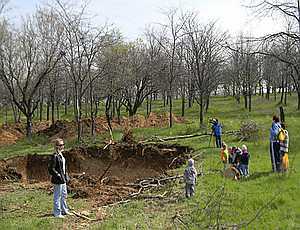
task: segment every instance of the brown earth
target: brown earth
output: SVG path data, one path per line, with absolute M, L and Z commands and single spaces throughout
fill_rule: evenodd
M 16 141 L 24 136 L 22 129 L 20 126 L 20 124 L 15 124 L 14 126 L 2 125 L 2 127 L 0 127 L 0 146 L 11 144 L 17 143 L 16 142 Z
M 158 115 L 158 114 L 151 112 L 147 118 L 141 115 L 136 115 L 130 118 L 126 117 L 122 117 L 119 123 L 117 119 L 113 119 L 111 123 L 113 129 L 132 128 L 162 127 L 169 125 L 169 113 L 166 113 Z M 37 133 L 42 133 L 46 135 L 51 139 L 60 138 L 75 138 L 76 136 L 77 125 L 75 121 L 62 121 L 58 120 L 52 125 L 45 129 L 40 129 Z M 107 122 L 105 117 L 102 116 L 95 119 L 95 129 L 96 133 L 103 133 L 109 130 Z M 82 120 L 82 127 L 83 135 L 89 135 L 91 131 L 91 119 L 87 118 Z M 181 117 L 176 117 L 173 113 L 173 121 L 177 123 L 183 123 L 185 120 Z
M 68 187 L 74 198 L 88 198 L 92 200 L 95 205 L 104 205 L 116 202 L 125 198 L 137 191 L 137 187 L 133 187 L 131 183 L 147 178 L 159 177 L 169 169 L 182 165 L 188 157 L 187 154 L 191 149 L 185 146 L 171 145 L 147 145 L 121 142 L 110 145 L 106 149 L 93 147 L 94 148 L 77 148 L 64 152 L 71 180 Z M 21 157 L 15 157 L 0 161 L 0 181 L 4 182 L 12 180 L 16 181 L 20 181 L 26 184 L 35 184 L 38 188 L 42 184 L 45 189 L 51 189 L 49 174 L 47 168 L 50 157 L 49 155 L 29 155 Z
M 112 119 L 112 125 L 113 129 L 132 128 L 162 127 L 169 125 L 169 113 L 157 114 L 152 112 L 146 117 L 140 115 L 136 115 L 130 118 L 126 117 L 122 117 L 119 123 L 117 119 Z M 76 137 L 77 126 L 75 121 L 65 121 L 57 120 L 53 125 L 50 121 L 34 122 L 33 127 L 33 133 L 44 134 L 52 140 L 59 137 L 62 138 L 67 138 L 71 139 Z M 0 128 L 0 146 L 12 144 L 16 143 L 17 140 L 25 136 L 26 130 L 25 124 L 21 123 L 16 123 L 18 124 L 3 125 Z M 96 133 L 102 133 L 108 131 L 108 125 L 105 117 L 101 116 L 96 118 L 95 122 L 96 124 L 95 129 Z M 87 118 L 82 120 L 83 135 L 89 135 L 91 131 L 91 119 Z M 173 121 L 177 123 L 184 123 L 184 118 L 180 117 L 176 117 L 173 113 Z
M 25 136 L 26 130 L 25 124 L 21 123 L 17 123 L 15 124 L 11 124 L 7 125 L 3 124 L 0 128 L 0 146 L 15 144 L 17 140 Z M 48 128 L 50 125 L 50 121 L 43 121 L 41 122 L 34 122 L 33 125 L 33 133 L 36 133 L 40 131 L 40 130 L 44 130 Z

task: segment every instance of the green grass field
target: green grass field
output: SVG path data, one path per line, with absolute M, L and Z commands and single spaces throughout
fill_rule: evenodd
M 154 200 L 136 200 L 122 205 L 106 208 L 107 218 L 101 222 L 90 222 L 88 226 L 78 226 L 78 228 L 105 229 L 206 229 L 210 228 L 215 229 L 257 229 L 300 229 L 300 175 L 299 171 L 300 165 L 299 153 L 300 149 L 300 143 L 296 140 L 300 139 L 300 111 L 296 110 L 296 96 L 289 97 L 285 112 L 287 126 L 290 138 L 290 171 L 286 174 L 272 173 L 269 152 L 269 143 L 268 138 L 272 115 L 279 113 L 277 102 L 273 98 L 269 101 L 257 96 L 253 100 L 253 110 L 250 114 L 243 106 L 243 103 L 237 104 L 231 97 L 213 97 L 209 111 L 206 117 L 218 117 L 224 127 L 224 131 L 235 130 L 239 129 L 241 121 L 254 120 L 260 125 L 260 139 L 255 142 L 240 142 L 233 136 L 222 136 L 229 146 L 246 144 L 251 154 L 250 163 L 250 177 L 237 182 L 222 177 L 220 173 L 222 166 L 219 157 L 219 149 L 208 147 L 209 137 L 185 139 L 176 142 L 183 145 L 188 145 L 195 149 L 194 155 L 199 155 L 195 160 L 196 167 L 199 171 L 202 163 L 204 175 L 198 178 L 196 189 L 196 195 L 190 199 L 184 199 L 184 184 L 179 180 L 151 193 L 158 194 L 167 193 L 166 199 Z M 71 229 L 72 217 L 62 220 L 58 220 L 48 216 L 42 218 L 42 214 L 51 213 L 52 203 L 52 195 L 40 190 L 32 190 L 23 188 L 20 184 L 10 184 L 11 192 L 0 192 L 0 229 L 56 229 L 60 228 Z M 204 131 L 199 128 L 198 107 L 196 102 L 193 107 L 186 110 L 187 123 L 183 124 L 175 124 L 172 129 L 162 128 L 134 129 L 134 137 L 139 138 L 147 138 L 153 136 L 169 136 L 189 134 Z M 0 158 L 31 153 L 51 153 L 51 145 L 42 137 L 35 137 L 32 145 L 25 140 L 21 140 L 15 145 L 0 148 Z M 89 210 L 89 203 L 84 200 L 70 199 L 68 200 L 74 210 Z M 168 111 L 159 100 L 153 104 L 153 111 L 161 112 Z M 180 101 L 175 101 L 174 113 L 180 116 L 181 106 Z M 185 166 L 172 172 L 176 174 L 182 174 Z M 116 129 L 115 134 L 117 139 L 121 137 L 120 131 Z M 142 108 L 138 111 L 144 115 L 146 111 Z M 74 143 L 70 142 L 67 147 L 71 147 Z

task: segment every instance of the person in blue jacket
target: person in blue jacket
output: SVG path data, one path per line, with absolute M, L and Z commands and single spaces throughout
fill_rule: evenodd
M 221 137 L 222 133 L 222 127 L 218 120 L 219 119 L 215 119 L 213 122 L 212 129 L 213 134 L 216 140 L 216 146 L 217 148 L 221 148 L 222 147 L 221 143 L 222 143 Z
M 272 171 L 275 172 L 275 171 L 279 172 L 280 170 L 280 144 L 278 138 L 279 130 L 281 129 L 281 125 L 280 124 L 279 119 L 277 116 L 273 116 L 272 120 L 272 124 L 270 130 L 270 155 L 272 167 Z

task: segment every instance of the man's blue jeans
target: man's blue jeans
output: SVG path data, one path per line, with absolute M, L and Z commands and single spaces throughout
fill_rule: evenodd
M 67 211 L 68 213 L 68 209 L 66 201 L 67 195 L 67 189 L 66 184 L 54 184 L 54 201 L 53 212 L 54 216 L 58 216 L 66 213 Z
M 217 148 L 221 148 L 222 146 L 221 136 L 219 135 L 217 135 L 215 136 L 216 140 L 216 146 Z

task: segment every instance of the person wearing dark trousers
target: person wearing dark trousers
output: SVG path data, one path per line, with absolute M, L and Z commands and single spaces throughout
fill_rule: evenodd
M 213 134 L 216 140 L 216 146 L 217 148 L 221 148 L 222 146 L 222 142 L 221 138 L 222 132 L 222 127 L 218 120 L 219 119 L 215 119 L 213 122 L 212 129 Z
M 54 217 L 60 218 L 64 218 L 64 215 L 72 215 L 69 211 L 66 201 L 67 195 L 67 186 L 66 184 L 69 180 L 66 164 L 66 160 L 62 154 L 62 153 L 64 149 L 64 143 L 62 139 L 59 138 L 55 140 L 55 151 L 51 157 L 51 159 L 49 163 L 48 171 L 51 176 L 51 181 L 53 185 L 53 190 L 54 194 L 53 199 L 53 213 Z
M 270 156 L 271 160 L 272 170 L 274 173 L 275 171 L 279 172 L 281 167 L 280 164 L 280 144 L 278 138 L 279 131 L 281 127 L 279 120 L 280 119 L 276 116 L 273 116 L 272 125 L 270 129 Z

